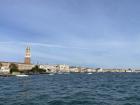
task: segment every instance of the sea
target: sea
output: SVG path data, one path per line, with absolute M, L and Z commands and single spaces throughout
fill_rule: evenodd
M 96 73 L 90 74 L 84 73 L 82 74 L 78 73 L 76 74 L 54 74 L 50 75 L 46 74 L 38 75 L 31 75 L 27 77 L 0 77 L 0 105 L 140 105 L 140 73 Z

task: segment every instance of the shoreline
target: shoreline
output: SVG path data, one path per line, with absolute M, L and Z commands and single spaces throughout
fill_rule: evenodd
M 91 72 L 93 73 L 89 72 L 91 73 L 87 72 L 83 73 L 84 72 L 78 73 L 79 72 L 74 72 L 72 73 L 61 73 L 64 74 L 96 74 L 96 73 L 100 74 L 104 73 L 102 74 L 109 73 L 121 73 L 126 74 L 130 73 L 128 74 L 133 73 L 131 74 L 136 73 L 140 73 L 140 72 Z M 58 73 L 40 73 L 36 74 L 16 74 L 18 75 L 12 74 L 0 74 L 0 77 L 13 77 L 19 75 L 30 75 L 28 76 L 35 75 L 41 75 L 45 74 L 43 75 L 48 74 L 48 75 L 51 74 L 57 74 L 61 75 Z

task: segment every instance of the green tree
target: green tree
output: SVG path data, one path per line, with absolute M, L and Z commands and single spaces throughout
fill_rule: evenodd
M 12 65 L 11 63 L 9 67 L 10 69 L 10 73 L 17 72 L 19 72 L 17 65 L 12 63 Z
M 0 63 L 0 70 L 2 66 L 2 63 Z
M 36 73 L 45 73 L 47 71 L 43 69 L 40 69 L 38 65 L 37 65 L 31 69 L 31 72 Z

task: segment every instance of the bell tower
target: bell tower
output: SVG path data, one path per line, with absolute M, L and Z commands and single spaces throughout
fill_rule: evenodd
M 25 59 L 24 63 L 27 64 L 31 64 L 31 55 L 30 48 L 29 45 L 26 49 L 25 55 Z

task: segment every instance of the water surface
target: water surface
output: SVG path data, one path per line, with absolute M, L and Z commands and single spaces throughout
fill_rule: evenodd
M 45 75 L 34 75 L 27 77 L 0 77 L 0 105 L 140 105 L 140 74 L 138 73 L 95 73 L 90 75 L 86 74 L 67 74 Z

